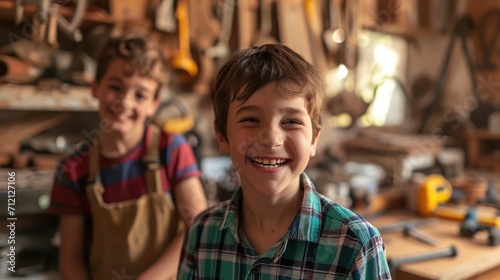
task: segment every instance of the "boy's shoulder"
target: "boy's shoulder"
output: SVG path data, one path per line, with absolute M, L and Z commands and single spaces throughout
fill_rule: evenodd
M 218 203 L 209 207 L 200 213 L 198 214 L 193 223 L 193 224 L 200 225 L 209 225 L 207 224 L 216 225 L 220 225 L 223 221 L 228 210 L 229 205 L 230 206 L 231 202 L 230 200 L 226 200 Z
M 65 153 L 59 162 L 59 166 L 67 168 L 75 168 L 81 166 L 83 162 L 88 162 L 89 157 L 92 149 L 92 145 L 91 141 L 83 140 L 75 145 L 74 147 Z
M 368 242 L 373 236 L 380 235 L 377 229 L 368 222 L 364 217 L 349 209 L 327 198 L 320 194 L 320 198 L 322 206 L 322 211 L 324 223 L 324 227 L 328 229 L 337 229 L 343 226 L 347 226 L 349 230 L 358 238 L 363 242 Z

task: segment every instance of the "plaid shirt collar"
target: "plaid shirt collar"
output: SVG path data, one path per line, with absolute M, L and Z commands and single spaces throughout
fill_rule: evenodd
M 283 245 L 286 245 L 287 240 L 300 240 L 310 242 L 318 242 L 318 238 L 320 235 L 320 223 L 312 221 L 312 214 L 315 214 L 320 222 L 322 220 L 321 213 L 322 213 L 321 209 L 320 194 L 318 194 L 313 184 L 309 178 L 305 173 L 301 173 L 301 189 L 304 190 L 304 196 L 298 211 L 292 222 L 288 232 L 288 236 Z M 242 196 L 241 186 L 235 192 L 226 208 L 223 220 L 219 229 L 221 230 L 229 228 L 231 231 L 237 243 L 240 243 L 242 238 L 239 232 L 239 212 L 239 206 Z

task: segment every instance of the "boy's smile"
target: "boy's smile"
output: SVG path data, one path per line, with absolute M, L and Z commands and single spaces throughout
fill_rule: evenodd
M 284 159 L 273 159 L 259 158 L 255 158 L 250 160 L 257 165 L 264 168 L 269 168 L 269 169 L 273 168 L 277 168 L 282 166 L 286 164 L 288 160 Z
M 230 153 L 234 167 L 238 171 L 244 192 L 254 192 L 259 196 L 271 197 L 279 194 L 286 195 L 287 190 L 294 193 L 299 186 L 299 177 L 306 167 L 310 158 L 315 155 L 318 137 L 313 137 L 312 123 L 306 107 L 306 101 L 301 97 L 284 97 L 288 94 L 274 83 L 270 83 L 254 93 L 246 102 L 234 101 L 229 106 L 227 125 L 227 141 L 221 134 L 217 134 L 220 148 L 222 153 Z

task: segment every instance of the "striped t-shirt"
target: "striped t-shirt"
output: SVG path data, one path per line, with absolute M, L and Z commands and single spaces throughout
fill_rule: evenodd
M 85 191 L 89 169 L 89 157 L 91 147 L 88 142 L 84 142 L 61 161 L 56 170 L 48 213 L 63 215 L 67 214 L 90 215 L 90 205 Z M 148 127 L 141 141 L 126 155 L 116 158 L 107 158 L 100 155 L 100 178 L 104 188 L 103 198 L 106 203 L 117 202 L 136 199 L 147 192 L 145 181 L 145 166 L 142 162 L 142 157 L 147 151 L 145 138 L 150 137 L 151 131 Z M 160 148 L 159 157 L 161 165 L 161 171 L 162 184 L 165 191 L 171 192 L 180 181 L 194 176 L 199 177 L 200 173 L 193 151 L 182 135 L 172 134 L 162 132 L 160 140 Z

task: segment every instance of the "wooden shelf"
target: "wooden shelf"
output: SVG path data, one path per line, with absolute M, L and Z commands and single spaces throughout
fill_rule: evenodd
M 500 133 L 494 133 L 486 129 L 474 129 L 467 132 L 469 138 L 475 138 L 485 140 L 500 140 Z
M 500 147 L 500 133 L 494 133 L 489 131 L 485 129 L 473 129 L 468 131 L 467 132 L 468 154 L 468 162 L 470 167 L 475 168 L 482 168 L 500 172 L 500 157 L 498 154 L 500 150 L 499 148 L 493 149 L 490 145 L 489 149 L 487 143 L 497 142 L 494 147 Z
M 19 110 L 63 111 L 96 111 L 97 107 L 97 100 L 93 98 L 89 87 L 77 86 L 70 86 L 67 92 L 59 89 L 45 89 L 32 85 L 4 84 L 0 86 L 0 109 Z
M 479 168 L 492 170 L 500 172 L 500 156 L 480 156 L 476 158 L 475 167 Z
M 86 12 L 82 22 L 91 22 L 107 24 L 112 24 L 116 23 L 116 19 L 109 15 L 103 12 Z M 2 21 L 9 20 L 13 21 L 15 17 L 15 13 L 14 8 L 15 8 L 14 1 L 0 1 L 0 16 Z M 37 11 L 36 5 L 26 5 L 24 8 L 24 17 L 30 19 Z M 68 7 L 61 6 L 58 10 L 60 14 L 67 18 L 72 17 L 73 13 L 72 9 Z

